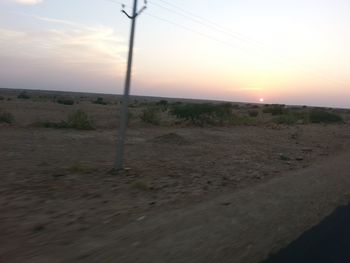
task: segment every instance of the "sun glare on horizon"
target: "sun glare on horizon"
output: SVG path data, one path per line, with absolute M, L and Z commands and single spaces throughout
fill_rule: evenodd
M 264 98 L 260 98 L 259 100 L 261 103 L 264 102 Z

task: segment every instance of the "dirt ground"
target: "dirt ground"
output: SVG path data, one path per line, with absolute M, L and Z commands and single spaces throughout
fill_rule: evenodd
M 328 125 L 316 124 L 286 126 L 279 125 L 220 127 L 160 126 L 144 125 L 131 121 L 126 144 L 126 171 L 117 175 L 109 174 L 115 160 L 117 127 L 117 105 L 104 106 L 83 102 L 73 106 L 60 105 L 48 102 L 15 100 L 0 102 L 0 108 L 10 112 L 17 118 L 14 125 L 0 124 L 0 245 L 0 262 L 152 262 L 152 260 L 129 258 L 124 253 L 137 253 L 139 244 L 127 241 L 128 232 L 132 236 L 134 222 L 142 222 L 150 217 L 158 218 L 153 224 L 162 224 L 162 218 L 168 221 L 179 212 L 205 210 L 206 204 L 215 219 L 215 209 L 210 210 L 212 202 L 233 194 L 249 193 L 258 187 L 277 187 L 271 182 L 312 169 L 348 152 L 350 144 L 350 127 L 349 123 Z M 91 114 L 99 128 L 93 131 L 80 131 L 68 129 L 50 129 L 39 127 L 34 123 L 44 120 L 60 120 L 73 108 L 82 108 Z M 324 212 L 303 224 L 299 231 L 315 223 L 345 198 L 328 200 L 322 197 Z M 122 232 L 125 240 L 118 243 L 117 255 L 97 250 L 95 240 L 100 240 L 99 245 L 114 251 L 110 242 L 112 231 L 116 236 Z M 229 262 L 258 262 L 277 246 L 264 247 L 265 252 L 249 261 L 224 261 Z M 189 257 L 183 261 L 169 260 L 178 256 L 170 251 L 164 262 L 193 262 Z M 191 235 L 187 234 L 183 244 L 193 245 Z M 152 232 L 146 232 L 138 238 L 152 239 Z M 279 211 L 270 209 L 268 213 L 277 215 Z M 258 222 L 267 220 L 258 216 L 254 220 Z M 85 249 L 76 249 L 83 241 Z M 231 202 L 219 201 L 224 207 Z M 288 236 L 296 238 L 297 231 Z M 271 230 L 272 220 L 267 228 Z M 255 198 L 253 193 L 250 202 Z M 257 208 L 251 204 L 251 209 Z M 257 194 L 256 199 L 262 198 Z

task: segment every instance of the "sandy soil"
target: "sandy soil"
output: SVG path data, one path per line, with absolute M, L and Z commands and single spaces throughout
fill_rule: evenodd
M 318 125 L 227 127 L 156 127 L 131 123 L 126 144 L 126 166 L 130 169 L 118 175 L 109 175 L 115 156 L 116 126 L 114 120 L 116 106 L 91 105 L 87 102 L 76 105 L 91 113 L 98 122 L 98 129 L 94 131 L 61 130 L 40 128 L 32 125 L 40 119 L 59 119 L 72 109 L 68 106 L 44 103 L 15 101 L 2 103 L 1 107 L 16 115 L 16 125 L 0 125 L 0 223 L 0 262 L 257 262 L 296 237 L 303 231 L 320 220 L 335 207 L 349 197 L 347 189 L 349 185 L 342 172 L 348 173 L 348 166 L 337 167 L 339 158 L 345 162 L 350 143 L 350 125 Z M 244 225 L 238 227 L 241 221 L 234 223 L 236 230 L 220 240 L 219 236 L 228 231 L 224 215 L 233 215 L 236 210 L 241 214 Z M 265 237 L 268 241 L 261 246 L 250 245 L 248 241 Z M 296 219 L 285 217 L 293 214 L 301 215 Z M 335 173 L 318 174 L 327 169 Z M 322 195 L 331 191 L 329 200 Z M 282 234 L 276 227 L 276 223 L 283 228 Z M 245 245 L 245 255 L 238 249 Z M 315 206 L 301 205 L 312 201 Z M 213 230 L 204 235 L 206 227 Z M 289 190 L 301 188 L 296 193 Z M 150 247 L 142 247 L 145 241 Z M 285 216 L 281 219 L 281 210 Z

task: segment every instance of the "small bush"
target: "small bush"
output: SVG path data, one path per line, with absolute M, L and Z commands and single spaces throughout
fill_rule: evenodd
M 261 106 L 259 106 L 255 104 L 254 105 L 250 105 L 249 108 L 253 109 L 257 109 Z
M 27 93 L 26 91 L 22 91 L 17 97 L 19 99 L 30 99 L 30 97 Z
M 161 120 L 159 111 L 158 109 L 153 107 L 150 107 L 143 110 L 140 117 L 143 122 L 148 123 L 155 125 L 159 125 Z
M 7 112 L 0 112 L 0 123 L 5 123 L 12 124 L 14 121 L 14 117 L 11 113 Z
M 93 101 L 94 104 L 105 105 L 107 105 L 107 101 L 106 103 L 102 97 L 98 97 L 97 99 Z
M 0 101 L 4 100 L 5 98 L 2 96 L 0 96 Z
M 77 111 L 73 113 L 68 117 L 68 121 L 67 122 L 69 127 L 72 128 L 82 130 L 94 130 L 91 119 L 89 117 L 85 112 L 81 110 L 77 110 Z
M 66 129 L 70 128 L 67 122 L 63 121 L 57 122 L 51 122 L 47 121 L 40 124 L 40 125 L 45 128 L 49 128 L 62 129 Z
M 92 124 L 92 122 L 86 113 L 80 110 L 77 110 L 77 111 L 73 113 L 69 116 L 67 121 L 53 122 L 44 122 L 40 125 L 46 128 L 64 129 L 68 129 L 89 130 L 93 130 L 94 128 Z
M 219 123 L 222 124 L 225 122 L 229 122 L 232 116 L 232 104 L 228 103 L 222 104 L 212 104 L 204 103 L 200 104 L 188 103 L 190 104 L 177 105 L 173 106 L 170 112 L 171 114 L 176 116 L 177 118 L 186 120 L 191 122 L 192 124 L 201 126 L 205 124 L 215 124 Z
M 291 114 L 284 114 L 286 115 L 282 115 L 275 118 L 273 120 L 275 123 L 282 124 L 290 125 L 295 124 L 298 120 L 298 119 L 295 115 Z
M 73 99 L 65 98 L 58 98 L 56 102 L 60 104 L 67 105 L 74 105 L 75 101 Z
M 221 104 L 215 105 L 215 110 L 214 108 L 215 116 L 218 117 L 220 122 L 226 121 L 230 119 L 232 116 L 232 104 L 230 103 L 225 103 Z
M 264 107 L 263 112 L 265 113 L 269 113 L 273 115 L 273 116 L 282 115 L 285 113 L 285 106 L 283 105 L 271 105 L 273 106 Z
M 138 108 L 139 106 L 139 104 L 131 103 L 129 103 L 128 106 L 130 108 Z
M 157 105 L 163 106 L 167 106 L 168 105 L 168 101 L 166 100 L 159 100 L 161 101 L 157 102 Z
M 257 110 L 249 110 L 248 113 L 250 117 L 257 117 L 259 115 L 259 111 Z
M 167 100 L 161 100 L 155 104 L 160 107 L 163 112 L 167 110 L 168 108 L 169 103 L 168 102 Z
M 242 116 L 234 115 L 234 113 L 230 119 L 230 120 L 229 124 L 234 125 L 239 125 L 237 126 L 244 125 L 255 125 L 256 123 L 256 121 L 251 118 L 247 116 Z
M 308 110 L 304 110 L 306 109 L 304 108 L 301 110 L 294 110 L 290 112 L 294 115 L 297 120 L 298 123 L 298 121 L 304 124 L 308 123 L 310 122 L 309 115 L 310 115 Z
M 335 113 L 328 112 L 324 110 L 311 110 L 309 118 L 310 118 L 310 122 L 315 123 L 340 123 L 344 122 L 343 118 L 339 115 Z

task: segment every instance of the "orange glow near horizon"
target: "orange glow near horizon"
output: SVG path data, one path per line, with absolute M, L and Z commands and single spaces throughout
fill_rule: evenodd
M 181 2 L 181 6 L 187 10 L 195 10 L 201 17 L 205 18 L 213 16 L 210 20 L 223 27 L 222 31 L 178 16 L 152 6 L 151 12 L 157 12 L 157 16 L 168 19 L 175 23 L 169 23 L 144 15 L 137 31 L 134 56 L 131 93 L 135 95 L 220 100 L 242 102 L 262 102 L 260 98 L 268 98 L 269 103 L 350 107 L 350 48 L 350 36 L 347 32 L 350 26 L 350 19 L 346 11 L 350 8 L 349 1 L 343 0 L 336 3 L 330 0 L 317 0 L 317 10 L 315 10 L 313 1 L 293 0 L 278 1 L 272 0 L 262 1 L 222 1 L 216 5 L 221 16 L 211 14 L 213 1 L 203 0 L 199 8 L 193 1 Z M 29 11 L 28 6 L 18 4 L 0 5 L 7 9 L 6 15 L 0 23 L 0 78 L 4 87 L 43 89 L 66 89 L 74 91 L 87 91 L 105 93 L 123 93 L 124 80 L 128 47 L 129 21 L 122 16 L 115 16 L 108 5 L 95 2 L 90 7 L 94 15 L 78 12 L 68 18 L 63 10 L 80 10 L 71 7 L 87 6 L 85 0 L 70 1 L 42 1 L 36 5 L 33 14 L 18 15 Z

